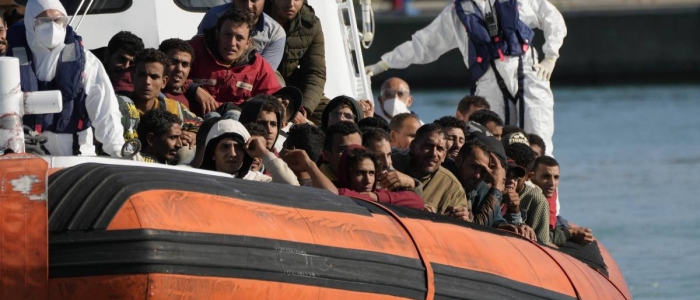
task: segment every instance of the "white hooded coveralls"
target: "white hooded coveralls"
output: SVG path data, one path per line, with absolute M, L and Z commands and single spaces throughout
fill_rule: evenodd
M 82 82 L 87 96 L 85 100 L 86 110 L 93 126 L 78 133 L 79 149 L 82 155 L 95 156 L 96 152 L 93 143 L 93 127 L 95 131 L 95 138 L 103 144 L 102 149 L 112 157 L 120 156 L 122 146 L 124 142 L 121 115 L 115 93 L 107 74 L 101 62 L 88 50 L 84 48 L 85 64 Z M 35 70 L 40 80 L 51 81 L 55 76 L 55 69 L 58 63 L 60 53 L 65 45 L 62 43 L 52 50 L 45 48 L 35 40 L 34 19 L 45 10 L 52 9 L 60 11 L 66 16 L 66 10 L 58 0 L 29 0 L 26 6 L 24 21 L 26 29 L 27 40 L 35 61 Z M 67 133 L 60 134 L 45 131 L 40 134 L 48 138 L 46 147 L 52 155 L 63 156 L 73 156 L 73 134 Z
M 426 27 L 414 33 L 411 40 L 403 43 L 390 52 L 384 54 L 381 58 L 391 69 L 402 69 L 414 64 L 425 64 L 433 62 L 446 52 L 458 47 L 463 56 L 465 65 L 468 66 L 468 34 L 451 4 L 443 10 L 433 22 Z M 525 131 L 539 135 L 545 140 L 547 153 L 551 155 L 553 149 L 552 138 L 554 125 L 553 120 L 553 96 L 548 82 L 538 79 L 534 67 L 533 52 L 532 48 L 523 56 L 525 112 Z M 543 48 L 546 57 L 556 59 L 566 33 L 566 28 L 563 18 L 556 8 L 546 0 L 519 0 L 520 18 L 529 28 L 541 28 L 545 34 L 545 44 Z M 489 69 L 476 83 L 476 94 L 487 99 L 492 110 L 504 119 L 505 113 L 504 99 L 492 69 Z M 503 61 L 496 59 L 495 64 L 512 96 L 516 94 L 518 88 L 517 73 L 519 57 L 506 56 Z M 514 124 L 518 114 L 515 106 L 511 102 L 511 124 Z M 485 11 L 486 0 L 474 0 L 481 11 Z M 473 5 L 468 0 L 461 5 Z

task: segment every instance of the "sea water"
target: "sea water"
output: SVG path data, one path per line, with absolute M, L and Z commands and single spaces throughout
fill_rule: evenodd
M 619 265 L 635 299 L 700 299 L 700 85 L 694 86 L 643 86 L 567 87 L 555 88 L 555 117 L 554 154 L 561 165 L 561 215 L 577 224 L 591 228 L 596 238 L 606 246 Z M 411 108 L 427 123 L 445 115 L 453 115 L 459 101 L 468 90 L 443 90 L 435 91 L 413 90 L 414 104 Z

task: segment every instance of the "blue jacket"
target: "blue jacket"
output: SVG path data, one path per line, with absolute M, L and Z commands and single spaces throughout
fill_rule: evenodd
M 84 69 L 86 60 L 82 43 L 82 38 L 75 33 L 72 28 L 68 25 L 65 41 L 65 46 L 60 55 L 55 77 L 52 81 L 48 82 L 38 80 L 36 73 L 32 52 L 27 41 L 24 23 L 17 23 L 10 28 L 7 35 L 8 47 L 7 56 L 17 57 L 20 61 L 21 87 L 23 92 L 54 90 L 60 90 L 63 98 L 63 109 L 60 113 L 37 115 L 24 115 L 23 123 L 37 131 L 50 131 L 56 133 L 75 133 L 89 128 L 91 124 L 85 106 L 86 93 L 82 82 Z
M 457 16 L 465 28 L 469 37 L 468 41 L 469 67 L 471 80 L 475 82 L 489 69 L 490 62 L 496 59 L 501 59 L 505 56 L 521 56 L 527 51 L 535 33 L 520 20 L 517 0 L 495 0 L 494 8 L 500 35 L 492 39 L 489 34 L 486 22 L 484 18 L 485 12 L 481 12 L 478 6 L 471 0 L 456 0 L 454 5 Z M 464 1 L 469 1 L 471 4 L 461 5 Z

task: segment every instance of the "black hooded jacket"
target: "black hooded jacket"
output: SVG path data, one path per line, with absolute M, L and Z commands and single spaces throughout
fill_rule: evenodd
M 281 105 L 277 102 L 277 99 L 272 96 L 266 95 L 257 95 L 243 103 L 243 106 L 239 122 L 245 125 L 249 123 L 256 122 L 259 115 L 263 108 L 263 104 L 268 103 L 274 108 L 275 114 L 277 118 L 277 135 L 274 142 L 276 142 L 279 136 L 279 132 L 281 131 L 283 121 L 281 119 L 281 114 L 279 110 Z
M 326 129 L 329 125 L 328 126 L 328 121 L 330 114 L 334 109 L 343 104 L 348 105 L 353 112 L 355 117 L 353 122 L 357 124 L 360 120 L 364 118 L 364 113 L 360 106 L 358 101 L 348 96 L 343 95 L 333 98 L 325 108 L 322 114 L 322 129 Z

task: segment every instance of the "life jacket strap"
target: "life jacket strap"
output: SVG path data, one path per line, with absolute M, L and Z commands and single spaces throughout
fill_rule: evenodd
M 517 107 L 519 107 L 519 122 L 515 121 L 517 126 L 518 122 L 520 127 L 524 129 L 524 74 L 522 57 L 519 57 L 517 75 L 518 85 L 518 89 L 514 95 L 511 94 L 507 87 L 503 78 L 497 69 L 494 61 L 489 62 L 491 67 L 497 80 L 498 86 L 502 93 L 504 101 L 505 125 L 510 125 L 510 101 Z

